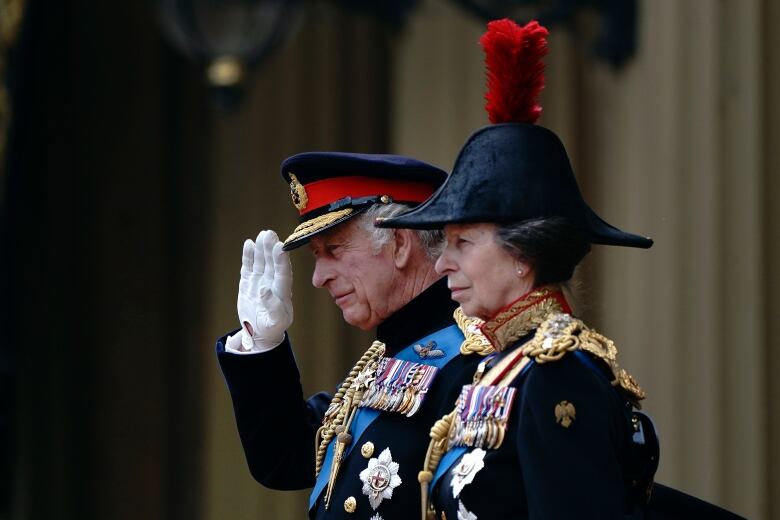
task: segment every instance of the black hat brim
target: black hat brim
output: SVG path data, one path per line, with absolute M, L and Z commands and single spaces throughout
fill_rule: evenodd
M 642 248 L 649 248 L 654 243 L 651 239 L 623 231 L 607 223 L 590 208 L 582 197 L 563 145 L 553 132 L 537 125 L 519 124 L 500 124 L 486 127 L 473 134 L 462 148 L 452 172 L 443 185 L 423 204 L 403 214 L 376 222 L 376 226 L 386 228 L 440 229 L 449 224 L 489 222 L 499 224 L 519 223 L 527 220 L 549 217 L 562 217 L 585 232 L 591 243 Z

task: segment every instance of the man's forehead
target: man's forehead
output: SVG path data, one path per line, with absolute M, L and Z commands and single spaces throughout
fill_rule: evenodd
M 349 220 L 334 227 L 317 234 L 310 239 L 309 247 L 313 249 L 325 244 L 337 241 L 341 241 L 354 242 L 363 240 L 368 238 L 368 232 L 360 225 L 361 221 L 359 218 Z

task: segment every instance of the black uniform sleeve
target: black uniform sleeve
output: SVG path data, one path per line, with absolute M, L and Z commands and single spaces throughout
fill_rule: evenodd
M 238 429 L 251 475 L 260 483 L 268 488 L 285 490 L 310 488 L 314 483 L 314 437 L 331 397 L 325 393 L 316 394 L 306 402 L 303 398 L 299 372 L 287 336 L 281 345 L 265 353 L 243 355 L 227 352 L 224 347 L 226 336 L 217 341 L 217 357 L 232 399 Z
M 622 423 L 620 405 L 615 391 L 602 379 L 573 355 L 567 355 L 561 360 L 531 367 L 524 380 L 516 419 L 519 430 L 517 445 L 530 520 L 580 519 L 622 519 L 624 512 L 624 488 L 620 459 Z M 567 428 L 556 421 L 556 405 L 566 406 L 563 401 L 570 402 L 576 412 Z

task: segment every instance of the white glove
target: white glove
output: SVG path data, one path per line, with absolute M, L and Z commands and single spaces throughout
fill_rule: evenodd
M 244 244 L 237 305 L 238 315 L 242 326 L 241 337 L 241 351 L 246 352 L 262 352 L 272 349 L 283 342 L 286 329 L 290 326 L 293 320 L 292 291 L 292 271 L 288 253 L 281 250 L 283 246 L 274 230 L 263 230 L 258 235 L 255 242 L 247 239 Z

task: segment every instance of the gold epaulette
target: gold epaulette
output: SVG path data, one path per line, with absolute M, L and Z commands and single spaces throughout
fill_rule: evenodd
M 613 341 L 587 327 L 582 321 L 564 313 L 557 313 L 550 316 L 539 326 L 534 337 L 522 347 L 523 354 L 533 359 L 540 364 L 561 359 L 566 353 L 578 350 L 582 350 L 604 361 L 610 369 L 614 378 L 611 385 L 622 388 L 630 397 L 637 401 L 644 399 L 646 395 L 632 376 L 617 364 L 617 349 Z
M 491 343 L 482 333 L 479 328 L 483 324 L 483 320 L 465 315 L 459 306 L 454 312 L 453 316 L 458 326 L 465 338 L 460 347 L 460 353 L 463 355 L 477 354 L 481 356 L 486 356 L 495 352 L 495 349 Z

